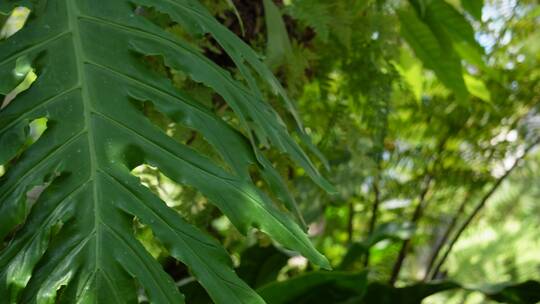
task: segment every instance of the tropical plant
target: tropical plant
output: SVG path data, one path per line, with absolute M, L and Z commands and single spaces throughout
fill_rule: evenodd
M 480 292 L 493 289 L 487 283 L 519 282 L 529 279 L 538 281 L 538 260 L 527 253 L 538 256 L 538 241 L 527 241 L 529 233 L 537 233 L 538 221 L 519 211 L 529 205 L 519 205 L 520 199 L 536 191 L 531 188 L 515 194 L 505 207 L 496 206 L 495 197 L 507 191 L 503 186 L 527 164 L 536 162 L 534 157 L 538 152 L 538 51 L 538 42 L 531 45 L 526 33 L 532 37 L 537 35 L 538 5 L 530 1 L 337 1 L 331 2 L 293 0 L 283 9 L 319 35 L 307 44 L 318 56 L 308 64 L 310 77 L 299 99 L 304 121 L 331 164 L 329 178 L 337 187 L 339 195 L 330 197 L 297 178 L 296 182 L 303 191 L 298 194 L 307 218 L 319 231 L 317 244 L 339 270 L 354 273 L 367 270 L 367 286 L 383 286 L 364 298 L 369 303 L 383 302 L 386 298 L 390 302 L 418 303 L 422 299 L 414 289 L 428 290 L 418 280 L 437 286 L 439 280 L 452 279 L 468 287 L 454 289 L 426 300 L 439 304 L 452 299 L 453 303 L 483 303 L 497 300 L 512 303 L 535 303 L 540 299 L 534 283 L 520 285 L 518 295 L 505 299 Z M 286 299 L 286 290 L 315 281 L 313 288 L 287 298 L 288 303 L 297 303 L 302 299 L 316 299 L 322 302 L 355 303 L 362 296 L 346 297 L 345 292 L 325 293 L 326 289 L 341 290 L 340 286 L 348 286 L 349 278 L 331 279 L 331 284 L 319 283 L 307 272 L 306 276 L 291 274 L 290 280 L 268 286 L 275 294 L 268 299 Z M 502 241 L 504 222 L 514 231 L 506 236 L 517 244 L 511 251 Z M 495 229 L 489 229 L 491 247 L 482 246 L 482 238 L 486 238 L 488 221 Z M 365 282 L 358 280 L 350 289 L 358 291 Z M 506 249 L 493 250 L 495 243 Z M 487 221 L 486 212 L 494 215 Z
M 0 303 L 138 302 L 143 303 L 346 303 L 469 304 L 492 303 L 533 304 L 540 301 L 539 177 L 540 155 L 540 9 L 537 0 L 159 0 L 0 0 L 0 249 Z M 327 182 L 316 170 L 325 167 Z
M 134 225 L 145 225 L 173 258 L 185 264 L 217 303 L 262 303 L 263 299 L 234 273 L 230 257 L 217 241 L 190 224 L 145 187 L 130 171 L 143 164 L 156 168 L 177 183 L 197 189 L 219 208 L 243 234 L 252 228 L 260 229 L 281 244 L 304 255 L 316 265 L 329 269 L 327 259 L 315 250 L 298 220 L 300 216 L 283 180 L 265 154 L 271 148 L 287 154 L 321 186 L 331 191 L 331 186 L 320 176 L 312 162 L 292 136 L 278 114 L 265 100 L 258 85 L 259 79 L 271 87 L 294 117 L 294 108 L 277 80 L 248 46 L 222 25 L 196 0 L 140 0 L 128 1 L 46 0 L 26 1 L 2 0 L 0 7 L 5 16 L 21 5 L 32 12 L 23 29 L 0 42 L 0 93 L 4 96 L 0 116 L 0 163 L 5 171 L 0 181 L 0 237 L 5 241 L 0 255 L 1 303 L 132 303 L 138 300 L 139 288 L 151 303 L 182 303 L 183 299 L 175 284 L 135 236 Z M 149 65 L 152 60 L 161 61 L 164 68 L 182 72 L 194 81 L 212 89 L 234 110 L 234 119 L 228 123 L 188 94 L 175 88 L 169 80 Z M 171 34 L 157 24 L 150 14 L 159 14 L 180 25 L 192 40 L 209 34 L 234 62 L 242 77 L 238 79 L 208 58 L 186 38 Z M 219 163 L 190 147 L 189 143 L 176 141 L 160 129 L 144 111 L 149 106 L 171 121 L 200 133 L 222 158 Z M 267 193 L 256 187 L 250 175 L 255 169 L 273 192 Z M 298 121 L 294 133 L 310 146 Z

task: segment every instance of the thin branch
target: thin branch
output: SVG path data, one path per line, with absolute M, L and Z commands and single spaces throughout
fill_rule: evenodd
M 419 202 L 415 208 L 411 222 L 416 225 L 422 216 L 428 202 L 426 198 L 432 183 L 433 179 L 431 175 L 427 175 L 425 184 L 422 191 L 420 195 Z M 401 247 L 397 258 L 395 263 L 393 267 L 391 277 L 389 283 L 393 286 L 397 280 L 407 254 L 410 250 L 412 236 L 411 238 L 404 240 Z
M 413 213 L 411 221 L 413 225 L 417 225 L 425 210 L 429 202 L 426 198 L 432 185 L 434 181 L 434 177 L 433 174 L 434 168 L 429 169 L 429 166 L 426 170 L 425 178 L 425 182 L 420 194 L 418 203 Z M 402 245 L 399 252 L 395 263 L 394 264 L 389 282 L 390 285 L 394 285 L 398 278 L 405 259 L 407 255 L 411 248 L 411 242 L 413 235 L 408 239 L 403 241 Z M 441 141 L 438 146 L 436 156 L 433 160 L 433 167 L 439 162 L 437 162 L 444 149 L 446 143 L 450 138 L 450 134 L 446 134 L 446 135 Z
M 425 275 L 423 279 L 424 281 L 428 280 L 433 269 L 434 264 L 438 257 L 441 251 L 444 246 L 448 241 L 452 233 L 456 227 L 458 223 L 458 219 L 463 215 L 467 204 L 472 195 L 472 192 L 470 188 L 466 193 L 461 203 L 456 212 L 452 217 L 451 221 L 446 228 L 442 238 L 438 239 L 434 245 L 428 260 L 426 267 Z M 497 147 L 495 146 L 490 149 L 488 157 L 486 159 L 486 163 L 490 163 L 494 157 Z M 516 126 L 523 118 L 526 114 L 517 117 L 509 126 L 513 130 Z M 529 110 L 524 113 L 529 113 Z
M 352 242 L 354 235 L 353 236 L 354 230 L 354 206 L 354 202 L 349 202 L 348 207 L 348 216 L 347 235 L 347 243 L 349 244 Z
M 434 265 L 434 263 L 440 252 L 442 248 L 446 243 L 450 237 L 452 232 L 456 226 L 459 218 L 463 213 L 471 195 L 470 190 L 466 194 L 457 211 L 452 217 L 451 221 L 446 228 L 442 237 L 437 240 L 430 254 L 426 268 L 424 279 L 424 281 L 428 279 L 431 271 Z
M 462 234 L 478 214 L 485 206 L 487 202 L 500 186 L 513 171 L 517 168 L 519 164 L 527 155 L 534 147 L 540 143 L 540 138 L 526 148 L 523 153 L 514 163 L 510 169 L 506 171 L 504 175 L 501 176 L 484 196 L 478 204 L 473 211 L 462 224 L 452 239 L 438 263 L 433 272 L 430 279 L 433 279 L 437 277 L 443 264 L 444 264 L 450 253 Z
M 378 180 L 374 182 L 373 187 L 374 199 L 371 212 L 371 217 L 369 225 L 369 229 L 368 232 L 367 237 L 370 237 L 373 233 L 375 229 L 377 221 L 378 215 L 378 210 L 380 203 L 380 197 L 379 182 Z
M 373 233 L 375 229 L 377 223 L 378 215 L 378 211 L 380 203 L 380 192 L 379 188 L 380 176 L 380 167 L 377 174 L 376 179 L 373 184 L 374 201 L 373 202 L 371 213 L 371 217 L 369 225 L 369 227 L 366 239 L 369 239 Z M 369 249 L 366 253 L 364 262 L 364 266 L 367 267 L 369 266 L 370 253 Z

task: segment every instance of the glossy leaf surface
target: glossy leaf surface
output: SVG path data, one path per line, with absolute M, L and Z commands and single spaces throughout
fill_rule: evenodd
M 248 170 L 254 163 L 277 195 L 291 211 L 294 205 L 281 178 L 259 149 L 261 145 L 269 144 L 287 154 L 322 186 L 331 189 L 296 142 L 292 138 L 278 115 L 262 97 L 251 70 L 255 70 L 282 98 L 290 110 L 294 111 L 278 82 L 247 45 L 221 25 L 196 1 L 185 0 L 149 1 L 38 0 L 34 1 L 2 1 L 1 9 L 6 12 L 19 5 L 27 5 L 33 12 L 24 29 L 0 43 L 0 75 L 8 77 L 20 61 L 29 62 L 38 79 L 0 112 L 1 165 L 10 163 L 0 182 L 0 236 L 14 235 L 8 245 L 0 253 L 0 293 L 8 303 L 135 303 L 140 285 L 152 303 L 182 303 L 183 299 L 174 282 L 134 236 L 133 225 L 134 218 L 148 226 L 175 259 L 186 264 L 216 303 L 262 303 L 263 299 L 234 274 L 229 255 L 218 242 L 187 222 L 145 187 L 130 173 L 134 167 L 145 164 L 158 168 L 175 182 L 196 188 L 221 210 L 242 233 L 257 227 L 286 247 L 300 252 L 317 265 L 328 268 L 327 260 L 314 249 L 303 230 L 291 216 L 281 210 L 251 181 Z M 245 136 L 146 66 L 144 56 L 160 56 L 168 67 L 185 72 L 194 80 L 211 88 L 225 99 L 238 117 Z M 248 85 L 236 79 L 183 40 L 163 30 L 135 12 L 137 7 L 148 7 L 167 14 L 194 34 L 209 33 L 221 44 L 238 66 Z M 173 121 L 200 132 L 222 157 L 228 168 L 224 168 L 188 146 L 175 141 L 153 124 L 140 110 L 141 104 L 148 102 Z M 40 118 L 47 118 L 47 128 L 38 141 L 24 150 L 29 122 Z M 26 195 L 35 185 L 45 189 L 34 203 Z M 0 92 L 4 95 L 18 83 L 19 78 L 6 90 Z

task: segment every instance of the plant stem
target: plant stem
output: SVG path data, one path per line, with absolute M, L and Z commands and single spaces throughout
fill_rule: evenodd
M 438 240 L 435 244 L 431 252 L 426 268 L 425 274 L 423 280 L 425 281 L 429 279 L 430 274 L 433 269 L 434 264 L 441 251 L 443 247 L 447 242 L 456 226 L 460 217 L 464 214 L 465 208 L 472 194 L 472 189 L 468 189 L 456 213 L 452 217 L 452 218 L 444 233 L 443 237 Z M 490 150 L 490 151 L 486 161 L 489 164 L 493 158 L 495 154 L 496 149 L 494 148 Z
M 510 169 L 509 169 L 501 176 L 484 196 L 478 204 L 473 211 L 462 224 L 452 239 L 440 260 L 435 268 L 431 276 L 431 280 L 437 277 L 439 273 L 442 266 L 445 262 L 453 248 L 463 233 L 473 220 L 478 214 L 485 206 L 487 202 L 500 186 L 519 164 L 536 145 L 540 143 L 540 140 L 536 140 L 536 141 L 527 147 L 524 151 L 522 155 L 518 158 L 516 160 Z
M 348 206 L 348 221 L 347 230 L 348 236 L 347 241 L 349 245 L 352 242 L 354 234 L 354 202 L 350 202 Z
M 412 224 L 416 225 L 423 214 L 424 209 L 427 205 L 428 201 L 426 198 L 430 188 L 433 180 L 432 175 L 428 174 L 421 193 L 419 198 L 419 202 L 416 207 L 414 211 L 413 216 L 411 220 Z M 394 285 L 398 277 L 404 261 L 410 249 L 412 237 L 403 241 L 402 245 L 392 271 L 391 277 L 389 283 L 392 285 Z
M 426 198 L 434 180 L 433 172 L 435 167 L 438 163 L 437 161 L 440 157 L 448 140 L 450 139 L 450 135 L 448 132 L 443 139 L 442 139 L 437 148 L 436 156 L 433 160 L 433 166 L 430 170 L 429 165 L 426 169 L 425 178 L 425 182 L 420 194 L 418 203 L 413 213 L 411 221 L 412 225 L 417 225 L 424 212 L 424 211 L 428 204 Z M 393 267 L 390 279 L 389 284 L 393 286 L 397 280 L 399 276 L 404 261 L 407 255 L 411 248 L 411 240 L 413 236 L 408 239 L 403 241 L 402 245 L 395 263 Z
M 368 233 L 366 239 L 369 239 L 373 233 L 375 229 L 377 221 L 378 215 L 378 211 L 380 203 L 380 191 L 379 189 L 380 173 L 378 173 L 374 182 L 373 187 L 374 199 L 371 212 L 371 217 L 369 225 Z M 370 253 L 369 248 L 366 253 L 364 262 L 364 266 L 367 267 L 369 266 Z
M 451 221 L 446 228 L 442 237 L 436 241 L 435 245 L 431 251 L 426 268 L 425 275 L 423 281 L 427 280 L 432 269 L 435 261 L 439 254 L 443 246 L 448 240 L 458 221 L 458 218 L 463 214 L 471 193 L 469 190 L 466 194 L 457 211 L 452 217 Z
M 426 198 L 429 191 L 435 178 L 434 177 L 435 166 L 439 164 L 438 160 L 440 159 L 446 145 L 446 144 L 450 138 L 450 133 L 446 133 L 440 142 L 435 153 L 436 157 L 433 160 L 433 164 L 431 168 L 427 167 L 425 173 L 425 182 L 419 197 L 418 202 L 412 216 L 411 223 L 416 226 L 420 220 L 429 202 Z M 399 274 L 404 261 L 411 248 L 411 240 L 414 235 L 411 235 L 411 237 L 403 242 L 397 258 L 393 268 L 389 283 L 393 286 L 399 277 Z
M 376 225 L 378 214 L 378 210 L 380 202 L 380 194 L 378 182 L 375 182 L 373 186 L 374 197 L 374 201 L 372 206 L 370 223 L 369 224 L 368 237 L 371 236 L 374 231 Z

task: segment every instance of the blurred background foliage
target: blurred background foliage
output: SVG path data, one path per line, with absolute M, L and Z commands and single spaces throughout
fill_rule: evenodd
M 195 190 L 176 185 L 154 168 L 140 167 L 134 172 L 169 205 L 219 239 L 231 253 L 241 276 L 271 303 L 417 303 L 425 299 L 424 303 L 535 303 L 538 299 L 540 272 L 540 153 L 536 147 L 540 133 L 540 7 L 537 1 L 497 0 L 335 0 L 203 0 L 218 19 L 257 50 L 279 78 L 294 101 L 309 136 L 328 161 L 318 163 L 338 190 L 338 195 L 329 195 L 315 185 L 285 157 L 270 149 L 266 153 L 288 183 L 315 244 L 331 261 L 337 272 L 320 272 L 294 253 L 286 251 L 263 235 L 255 232 L 245 238 Z M 191 278 L 187 269 L 175 263 L 146 227 L 137 225 L 141 240 L 179 283 L 189 302 L 202 303 L 209 301 L 205 293 Z M 150 64 L 170 77 L 174 83 L 234 125 L 236 118 L 225 102 L 202 85 L 192 82 L 180 72 L 169 70 L 155 58 L 149 58 Z M 235 66 L 216 42 L 207 37 L 187 37 L 182 28 L 164 16 L 145 11 L 148 16 L 174 33 L 187 38 L 213 60 L 238 76 Z M 211 148 L 197 132 L 169 122 L 149 106 L 144 109 L 171 136 L 217 159 Z M 284 107 L 268 92 L 264 92 L 278 110 Z M 282 111 L 286 123 L 292 125 L 293 118 Z M 262 188 L 271 187 L 255 176 Z
M 290 195 L 298 203 L 301 215 L 317 247 L 330 259 L 335 272 L 322 272 L 309 265 L 305 259 L 283 249 L 261 233 L 253 232 L 245 239 L 197 190 L 177 185 L 154 168 L 143 166 L 133 172 L 170 206 L 220 240 L 231 253 L 240 276 L 272 303 L 419 303 L 425 298 L 424 303 L 534 303 L 540 300 L 540 152 L 536 147 L 540 137 L 540 4 L 533 0 L 201 0 L 218 19 L 258 51 L 283 84 L 296 107 L 307 131 L 328 162 L 318 163 L 338 191 L 338 195 L 329 195 L 314 184 L 284 156 L 271 149 L 264 150 L 290 187 Z M 188 269 L 169 258 L 165 248 L 155 240 L 150 229 L 135 222 L 139 238 L 155 257 L 161 261 L 186 295 L 188 303 L 205 303 L 211 301 L 191 277 Z M 234 126 L 237 119 L 224 101 L 203 85 L 194 82 L 178 71 L 170 70 L 157 58 L 148 57 L 149 64 Z M 185 38 L 216 62 L 240 78 L 234 64 L 215 41 L 207 37 L 188 37 L 181 26 L 170 21 L 168 16 L 141 9 L 139 13 L 144 14 L 173 33 Z M 144 106 L 144 111 L 172 137 L 220 161 L 218 156 L 196 130 L 190 130 L 169 121 L 149 104 Z M 270 92 L 264 92 L 291 127 L 293 119 Z M 7 36 L 25 12 L 18 12 L 0 33 Z M 268 187 L 260 177 L 254 176 L 263 189 Z M 281 204 L 283 197 L 275 197 L 276 204 Z

